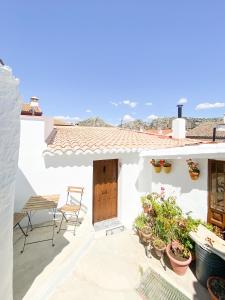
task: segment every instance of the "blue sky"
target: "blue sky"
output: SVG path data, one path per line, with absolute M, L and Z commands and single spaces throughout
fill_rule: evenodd
M 33 95 L 38 96 L 43 112 L 48 115 L 78 117 L 82 119 L 93 116 L 99 116 L 114 124 L 119 123 L 121 119 L 138 118 L 146 120 L 154 116 L 176 116 L 176 105 L 181 97 L 185 103 L 184 115 L 207 117 L 222 116 L 225 111 L 225 0 L 169 0 L 135 0 L 113 0 L 29 1 L 12 1 L 8 0 L 1 3 L 0 31 L 0 57 L 12 68 L 14 73 L 21 81 L 20 90 L 25 102 Z

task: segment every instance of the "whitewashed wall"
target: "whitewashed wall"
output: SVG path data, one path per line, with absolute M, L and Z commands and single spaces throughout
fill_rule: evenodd
M 207 221 L 207 206 L 208 208 L 207 199 L 208 195 L 207 191 L 208 171 L 208 159 L 192 159 L 198 163 L 201 171 L 200 178 L 194 182 L 190 177 L 185 157 L 184 159 L 171 160 L 172 164 L 172 169 L 171 173 L 167 174 L 162 171 L 159 173 L 155 173 L 154 168 L 152 171 L 152 191 L 160 192 L 161 187 L 165 187 L 166 195 L 168 196 L 174 194 L 177 198 L 177 202 L 180 207 L 186 212 L 193 211 L 192 216 Z
M 64 193 L 66 201 L 66 187 L 69 185 L 81 186 L 85 187 L 85 191 L 83 203 L 88 215 L 92 219 L 93 163 L 94 160 L 110 159 L 119 159 L 118 197 L 118 216 L 124 225 L 130 227 L 135 217 L 140 210 L 140 195 L 150 190 L 150 183 L 151 169 L 144 164 L 144 159 L 139 157 L 138 153 L 123 154 L 73 155 L 63 155 L 43 156 L 42 153 L 47 146 L 44 141 L 45 122 L 43 118 L 39 117 L 23 117 L 21 120 L 21 141 L 19 159 L 19 168 L 17 176 L 17 184 L 15 204 L 15 210 L 20 211 L 31 195 L 42 194 L 60 194 Z M 33 219 L 34 224 L 45 220 L 47 215 L 42 214 L 40 215 L 35 215 Z
M 12 283 L 13 261 L 13 205 L 15 193 L 15 176 L 17 168 L 19 144 L 19 134 L 20 128 L 19 117 L 21 109 L 21 101 L 18 89 L 19 81 L 13 77 L 11 70 L 8 67 L 0 66 L 0 246 L 0 293 L 0 298 L 5 300 L 12 299 Z

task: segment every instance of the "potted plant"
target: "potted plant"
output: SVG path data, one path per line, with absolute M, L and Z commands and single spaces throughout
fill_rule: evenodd
M 139 235 L 139 238 L 142 238 L 142 232 L 143 228 L 147 225 L 147 219 L 144 213 L 143 213 L 139 215 L 138 215 L 135 220 L 134 222 L 134 226 L 136 230 L 138 235 Z
M 154 250 L 156 254 L 159 258 L 161 258 L 166 248 L 166 243 L 165 245 L 164 241 L 159 238 L 155 238 L 157 239 L 154 239 L 152 244 L 154 248 Z
M 190 176 L 192 180 L 196 180 L 198 179 L 200 174 L 199 165 L 198 163 L 192 161 L 192 159 L 188 159 L 186 162 L 187 162 Z
M 175 240 L 170 243 L 172 244 L 168 244 L 166 248 L 166 252 L 169 259 L 172 267 L 175 273 L 179 275 L 184 275 L 186 271 L 192 260 L 191 252 L 182 245 L 179 240 Z
M 165 160 L 163 162 L 163 171 L 166 173 L 170 173 L 172 165 L 171 163 Z
M 145 243 L 149 243 L 151 241 L 152 237 L 152 231 L 150 227 L 148 226 L 144 226 L 141 231 L 142 239 Z
M 161 171 L 161 165 L 160 161 L 156 161 L 155 159 L 152 159 L 150 162 L 153 166 L 156 173 L 160 173 Z
M 141 201 L 144 213 L 150 213 L 152 206 L 151 207 L 151 202 L 148 196 L 147 194 L 147 196 L 143 196 L 141 197 Z
M 215 276 L 211 276 L 213 277 L 209 277 L 207 281 L 207 286 L 210 296 L 212 300 L 221 300 L 225 299 L 225 279 Z

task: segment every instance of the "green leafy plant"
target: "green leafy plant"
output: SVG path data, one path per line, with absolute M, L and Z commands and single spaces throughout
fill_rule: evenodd
M 171 167 L 171 163 L 166 160 L 164 160 L 163 163 L 163 167 Z
M 173 240 L 171 243 L 171 251 L 176 258 L 189 258 L 190 256 L 190 251 L 186 248 L 185 247 L 181 242 L 177 240 Z
M 141 230 L 148 224 L 148 220 L 144 213 L 140 213 L 142 214 L 138 215 L 134 222 L 134 226 L 137 230 Z
M 155 167 L 161 167 L 161 165 L 160 160 L 156 161 L 158 160 L 153 159 L 149 162 Z
M 200 174 L 199 165 L 198 163 L 192 161 L 192 159 L 190 159 L 186 160 L 186 161 L 188 165 L 189 172 L 197 173 Z

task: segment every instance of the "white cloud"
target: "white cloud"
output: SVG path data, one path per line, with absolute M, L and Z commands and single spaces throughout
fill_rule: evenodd
M 185 98 L 180 98 L 178 102 L 177 103 L 178 105 L 182 105 L 188 102 L 189 101 Z
M 128 100 L 124 100 L 123 103 L 124 104 L 130 106 L 132 108 L 136 107 L 137 103 L 137 102 L 132 101 Z
M 152 106 L 152 102 L 146 102 L 145 105 L 148 106 Z
M 152 121 L 153 120 L 160 118 L 159 117 L 153 114 L 151 116 L 150 114 L 147 118 L 147 119 Z
M 115 102 L 110 102 L 112 105 L 116 107 L 119 106 L 120 103 L 118 102 L 119 103 Z
M 87 113 L 91 113 L 92 111 L 90 109 L 86 109 L 85 112 Z
M 135 119 L 131 116 L 127 114 L 123 116 L 122 121 L 125 122 L 129 122 L 134 120 Z
M 225 103 L 218 102 L 214 103 L 210 103 L 206 102 L 207 103 L 202 103 L 198 104 L 195 108 L 195 110 L 202 110 L 207 109 L 220 108 L 225 107 Z
M 69 115 L 65 116 L 61 115 L 62 116 L 54 116 L 55 119 L 59 119 L 68 120 L 72 121 L 73 120 L 77 121 L 80 120 L 80 117 L 74 116 L 76 117 L 67 116 Z

